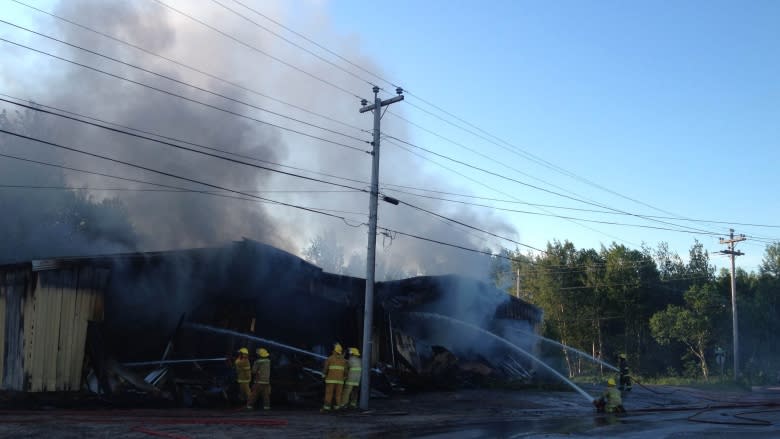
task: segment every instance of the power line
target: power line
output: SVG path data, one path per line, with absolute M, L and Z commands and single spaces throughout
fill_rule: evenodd
M 511 147 L 509 150 L 513 152 L 556 171 L 623 198 L 668 214 L 673 215 L 669 212 L 607 188 L 575 174 L 536 156 L 506 141 L 499 138 L 432 103 L 412 93 L 406 92 L 421 101 L 447 115 L 474 128 L 479 131 Z M 396 86 L 394 82 L 389 81 L 361 67 L 315 41 L 288 27 L 237 0 L 232 1 L 278 25 L 344 61 L 374 76 L 391 85 Z M 370 81 L 364 79 L 347 70 L 340 67 L 305 48 L 274 32 L 243 15 L 229 8 L 216 0 L 211 0 L 219 5 L 279 38 L 336 67 L 345 72 L 373 85 Z M 408 103 L 412 106 L 454 126 L 490 142 L 502 148 L 507 149 L 495 141 L 444 119 L 412 103 Z M 164 5 L 160 0 L 152 0 Z M 687 227 L 685 226 L 674 225 L 678 227 Z
M 407 141 L 403 140 L 391 135 L 386 134 L 389 138 L 415 148 L 419 149 L 428 153 L 447 160 L 496 177 L 528 187 L 561 197 L 582 203 L 611 210 L 647 220 L 648 218 L 642 215 L 628 212 L 597 203 L 570 196 L 562 193 L 543 188 L 539 186 L 497 173 L 445 155 Z M 649 219 L 651 221 L 688 229 L 701 232 L 704 234 L 710 234 L 714 233 L 705 230 L 677 224 L 655 219 Z
M 55 107 L 42 104 L 38 102 L 34 102 L 29 99 L 24 99 L 6 94 L 0 92 L 0 95 L 17 101 L 28 102 L 36 108 L 41 107 L 77 117 L 102 123 L 144 134 L 204 149 L 218 152 L 283 168 L 296 170 L 346 181 L 364 184 L 369 184 L 361 180 L 344 177 L 322 172 L 307 169 L 283 164 L 258 158 L 253 156 L 232 152 L 224 149 L 207 146 L 199 143 L 192 142 L 139 129 L 93 117 Z M 5 101 L 14 104 L 19 104 L 16 102 Z M 0 98 L 0 102 L 5 100 Z
M 368 143 L 363 139 L 350 135 L 315 124 L 308 122 L 243 101 L 175 78 L 170 76 L 153 71 L 133 64 L 65 41 L 0 19 L 0 22 L 4 23 L 57 42 L 109 60 L 138 70 L 194 89 L 230 101 L 244 105 L 251 108 L 271 114 L 278 117 L 309 126 L 334 134 L 364 143 Z
M 320 137 L 297 130 L 268 122 L 213 105 L 166 90 L 146 84 L 108 72 L 74 61 L 40 50 L 18 43 L 0 37 L 1 41 L 38 53 L 100 73 L 118 79 L 128 82 L 153 90 L 210 108 L 229 114 L 250 120 L 317 140 L 358 151 L 368 153 L 365 150 L 349 145 Z
M 273 23 L 325 51 L 352 66 L 394 87 L 399 87 L 397 84 L 387 80 L 378 75 L 351 61 L 343 56 L 310 38 L 290 28 L 255 9 L 237 0 L 232 1 Z M 271 32 L 273 34 L 288 41 L 286 38 L 282 37 L 275 33 Z M 262 28 L 267 30 L 265 27 Z
M 694 232 L 687 230 L 683 230 L 671 228 L 638 224 L 633 224 L 610 221 L 590 219 L 547 213 L 533 212 L 524 210 L 504 208 L 482 204 L 450 199 L 439 197 L 411 194 L 430 199 L 455 203 L 501 211 L 531 215 L 543 216 L 587 222 L 609 225 L 613 225 L 631 227 L 635 227 L 648 229 L 670 231 L 693 234 L 702 234 L 702 232 Z M 712 233 L 704 233 L 711 235 L 722 235 L 714 232 Z
M 528 248 L 542 253 L 546 253 L 546 251 L 540 249 L 507 237 L 502 236 L 486 230 L 463 222 L 437 213 L 401 200 L 399 200 L 400 203 L 428 214 L 451 222 L 489 235 L 497 238 L 511 242 L 520 246 Z
M 369 192 L 367 190 L 316 178 L 293 173 L 251 163 L 187 147 L 173 143 L 156 139 L 135 133 L 88 121 L 38 108 L 28 105 L 22 104 L 1 98 L 0 100 L 35 111 L 71 120 L 93 126 L 110 131 L 138 138 L 156 143 L 218 159 L 259 169 L 302 179 L 344 188 L 362 192 Z
M 393 142 L 392 140 L 388 140 L 388 143 L 392 144 L 397 147 L 421 158 L 437 165 L 466 179 L 497 193 L 517 199 L 511 195 L 498 189 L 492 187 L 481 181 L 474 179 L 463 174 L 436 161 L 409 149 L 398 143 Z M 639 248 L 639 245 L 627 241 L 615 236 L 606 233 L 573 220 L 567 220 L 579 226 L 611 238 L 615 240 L 627 243 Z M 545 211 L 543 208 L 538 210 Z M 546 211 L 548 213 L 552 212 Z
M 28 32 L 77 49 L 141 71 L 197 90 L 233 102 L 286 119 L 305 125 L 309 126 L 354 140 L 366 143 L 363 139 L 334 130 L 311 123 L 258 106 L 243 101 L 178 79 L 167 75 L 162 74 L 104 54 L 56 38 L 0 19 L 0 22 Z
M 115 163 L 168 177 L 177 179 L 224 191 L 233 193 L 254 199 L 316 213 L 340 219 L 347 222 L 346 218 L 297 205 L 263 197 L 242 191 L 232 189 L 191 178 L 177 175 L 169 172 L 156 169 L 117 159 L 103 155 L 56 143 L 0 129 L 0 133 L 4 133 L 8 135 L 54 147 L 63 149 Z
M 364 98 L 332 82 L 310 73 L 303 69 L 285 61 L 265 51 L 243 41 L 193 16 L 171 6 L 159 0 L 151 0 L 170 10 L 175 12 L 210 29 L 215 32 L 269 58 L 297 71 L 316 80 L 336 89 L 359 100 Z
M 295 109 L 356 130 L 360 132 L 365 132 L 365 130 L 356 126 L 331 117 L 285 101 L 218 76 L 150 50 L 138 45 L 129 42 L 69 19 L 22 2 L 18 0 L 11 0 L 21 5 L 82 29 L 147 54 L 174 64 L 239 89 L 290 107 Z
M 506 163 L 492 157 L 460 142 L 454 140 L 422 126 L 406 118 L 394 113 L 390 113 L 395 117 L 404 122 L 419 129 L 460 148 L 470 152 L 498 165 L 539 182 L 562 191 L 573 195 L 580 198 L 585 199 L 582 195 L 554 184 L 532 175 Z
M 174 193 L 179 192 L 183 193 L 196 192 L 202 192 L 189 189 L 154 189 L 119 187 L 103 187 L 81 186 L 51 186 L 39 185 L 17 184 L 0 184 L 0 188 L 9 189 L 53 190 L 82 190 L 97 191 L 120 192 L 159 192 Z M 357 193 L 360 191 L 348 190 L 248 190 L 242 189 L 242 191 L 250 193 L 292 193 L 296 194 L 301 193 Z M 351 213 L 363 213 L 361 212 L 348 212 Z
M 349 75 L 352 76 L 365 83 L 372 86 L 377 86 L 374 83 L 340 66 L 312 51 L 277 33 L 224 4 L 217 0 L 210 0 L 224 9 L 249 22 L 282 40 L 328 64 Z M 238 3 L 242 6 L 247 7 L 240 3 Z

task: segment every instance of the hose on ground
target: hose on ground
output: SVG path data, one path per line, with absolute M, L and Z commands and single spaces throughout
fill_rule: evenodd
M 773 425 L 772 422 L 762 419 L 746 416 L 747 414 L 758 413 L 756 412 L 744 412 L 731 415 L 735 418 L 741 419 L 742 421 L 719 420 L 711 419 L 705 419 L 697 418 L 702 414 L 710 412 L 715 409 L 709 409 L 702 410 L 688 417 L 687 421 L 692 422 L 713 424 L 736 425 L 765 426 L 769 426 Z

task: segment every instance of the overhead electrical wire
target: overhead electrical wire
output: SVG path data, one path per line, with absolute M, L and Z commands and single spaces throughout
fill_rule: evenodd
M 201 22 L 199 23 L 206 25 L 204 26 L 211 27 L 209 26 L 208 25 L 204 23 L 199 21 L 200 20 L 194 19 L 194 18 L 189 16 L 186 14 L 183 15 L 190 17 L 189 18 L 196 20 L 195 21 Z M 628 215 L 636 216 L 643 217 L 645 216 L 635 215 L 637 214 L 632 214 L 625 212 L 617 211 Z M 158 1 L 160 0 L 153 0 L 165 6 L 171 8 L 169 6 L 164 4 L 165 3 Z M 11 42 L 7 40 L 3 40 L 9 42 L 13 44 L 16 44 L 16 43 Z M 687 226 L 682 226 L 674 224 L 676 225 L 675 226 L 681 227 L 685 227 Z M 397 140 L 404 142 L 402 140 L 396 138 L 396 140 Z M 224 7 L 226 6 L 222 5 L 218 2 L 215 3 L 217 3 Z M 224 98 L 229 99 L 230 99 L 232 98 L 226 97 Z M 67 43 L 62 42 L 65 44 L 69 44 L 69 45 L 71 44 Z M 179 11 L 178 11 L 174 9 L 176 12 L 181 12 Z M 60 41 L 60 42 L 62 41 L 58 40 L 56 41 Z M 100 56 L 103 56 L 101 55 L 97 54 Z M 64 61 L 68 61 L 70 60 L 66 60 Z M 20 3 L 21 3 L 21 2 L 17 2 Z M 41 35 L 43 34 L 38 34 Z M 36 49 L 31 49 L 34 50 Z M 120 62 L 122 61 L 117 61 Z M 220 96 L 223 97 L 225 96 Z M 282 36 L 281 38 L 283 38 Z M 92 53 L 94 53 L 93 51 Z M 109 59 L 111 59 L 110 57 Z M 87 68 L 89 68 L 88 66 Z M 249 105 L 248 103 L 247 105 Z M 688 228 L 690 228 L 689 226 Z M 692 227 L 691 229 L 693 229 Z M 14 1 L 15 1 L 16 0 L 14 0 Z M 22 4 L 23 4 L 24 3 L 22 3 Z M 239 4 L 240 4 L 240 3 L 239 2 Z M 228 7 L 228 9 L 229 9 L 229 8 Z M 216 29 L 215 28 L 215 30 L 216 30 Z M 217 29 L 217 31 L 218 31 L 218 30 Z M 44 34 L 44 36 L 45 36 L 45 35 Z M 50 38 L 50 37 L 49 36 L 49 38 Z M 55 38 L 55 40 L 56 40 L 56 39 Z M 294 44 L 294 43 L 293 42 L 293 44 Z M 18 45 L 19 44 L 17 44 L 17 45 Z M 304 50 L 305 50 L 305 49 L 304 48 Z M 143 69 L 142 68 L 142 70 L 143 70 Z M 153 72 L 152 71 L 152 73 L 153 73 Z M 368 82 L 368 81 L 367 80 L 367 82 Z M 370 83 L 370 82 L 369 81 L 369 83 Z M 196 88 L 197 88 L 197 87 L 196 86 Z M 208 91 L 207 90 L 207 92 L 208 92 Z M 250 104 L 250 106 L 251 106 L 251 105 Z M 320 128 L 321 128 L 321 127 L 320 126 Z M 343 134 L 343 133 L 342 132 L 342 134 Z M 601 206 L 600 205 L 600 207 L 601 207 Z M 651 205 L 651 207 L 652 207 L 652 206 Z M 695 230 L 695 229 L 694 228 L 694 230 Z M 767 237 L 767 239 L 768 239 L 768 238 Z
M 314 52 L 283 36 L 266 27 L 217 0 L 210 0 L 214 3 L 237 16 L 249 22 L 293 46 L 313 56 L 331 66 L 371 86 L 375 86 L 376 84 L 347 69 L 346 69 Z M 152 0 L 161 3 L 163 3 L 160 0 Z M 247 7 L 242 4 L 242 6 Z
M 365 153 L 369 151 L 349 145 L 317 136 L 294 129 L 286 127 L 249 116 L 210 104 L 163 89 L 143 83 L 90 66 L 40 50 L 31 47 L 0 37 L 0 40 L 13 45 L 41 54 L 87 69 L 118 79 L 144 87 L 164 94 L 172 96 L 235 116 L 241 117 L 259 123 L 331 144 Z
M 346 222 L 347 220 L 342 217 L 293 204 L 267 198 L 246 192 L 229 188 L 187 177 L 122 160 L 73 147 L 56 143 L 10 131 L 4 129 L 0 129 L 0 133 L 54 147 L 119 164 L 129 167 L 180 180 L 244 196 L 250 198 L 264 201 L 275 204 L 312 212 L 340 219 Z
M 51 40 L 85 52 L 135 69 L 194 89 L 233 102 L 238 103 L 257 110 L 298 123 L 316 128 L 326 132 L 338 135 L 367 144 L 367 141 L 363 139 L 315 124 L 308 122 L 240 100 L 175 78 L 168 75 L 162 74 L 98 52 L 24 27 L 4 20 L 0 19 L 0 23 L 2 23 Z
M 306 108 L 280 99 L 216 75 L 140 46 L 72 20 L 50 12 L 46 11 L 25 3 L 18 0 L 10 0 L 26 7 L 89 32 L 142 52 L 148 55 L 161 59 L 220 82 L 289 107 L 321 118 L 361 132 L 367 132 L 362 128 L 314 111 Z
M 473 131 L 451 122 L 411 102 L 406 103 L 439 119 L 453 126 L 546 167 L 567 176 L 617 196 L 667 214 L 680 217 L 667 211 L 615 191 L 591 181 L 522 149 L 508 142 L 463 119 L 435 104 L 405 89 L 405 93 L 452 118 L 473 128 L 482 134 Z M 287 26 L 238 0 L 232 0 L 237 4 L 268 20 L 347 63 L 394 87 L 400 87 L 397 82 L 388 80 L 379 75 L 364 68 L 314 40 L 294 30 Z M 260 28 L 306 52 L 334 66 L 347 73 L 373 85 L 373 83 L 341 67 L 279 34 L 235 11 L 216 0 L 211 0 L 219 5 Z M 389 113 L 410 123 L 408 119 L 391 112 Z M 432 131 L 413 124 L 429 132 Z M 686 226 L 675 225 L 681 228 Z M 160 0 L 152 0 L 160 3 Z M 435 133 L 439 137 L 445 138 Z
M 502 236 L 489 231 L 463 222 L 429 210 L 401 200 L 399 200 L 400 203 L 409 207 L 451 222 L 489 235 L 515 244 L 527 248 L 543 253 L 546 253 L 546 251 L 530 245 L 514 240 L 514 239 Z
M 170 10 L 175 12 L 215 32 L 273 60 L 329 86 L 334 88 L 359 100 L 365 99 L 363 97 L 351 91 L 332 82 L 322 78 L 269 53 L 255 46 L 245 42 L 193 16 L 171 6 L 159 0 L 151 0 Z
M 42 107 L 61 113 L 84 119 L 90 120 L 136 132 L 204 149 L 218 152 L 283 168 L 296 170 L 346 181 L 370 185 L 370 183 L 366 181 L 339 176 L 331 174 L 283 164 L 249 155 L 237 153 L 221 148 L 211 147 L 206 145 L 177 138 L 112 122 L 56 107 L 43 104 L 39 102 L 21 98 L 6 94 L 0 93 L 1 96 L 19 101 L 23 103 L 27 102 L 35 108 Z M 14 104 L 18 103 L 0 98 L 0 100 Z
M 47 114 L 93 126 L 109 131 L 137 138 L 148 141 L 210 157 L 262 170 L 316 182 L 367 193 L 370 192 L 368 190 L 325 180 L 284 171 L 228 157 L 199 150 L 174 143 L 157 139 L 128 131 L 80 119 L 74 117 L 11 101 L 0 97 L 0 101 L 6 102 L 35 111 Z
M 474 183 L 484 187 L 490 190 L 512 198 L 516 198 L 505 192 L 487 185 L 485 182 L 477 180 L 444 165 L 432 159 L 407 148 L 404 146 L 391 140 L 387 140 L 387 142 L 397 147 L 423 159 L 431 162 L 442 168 L 454 173 Z M 588 226 L 573 220 L 567 220 L 579 226 L 619 241 L 627 243 L 637 247 L 638 245 Z M 540 209 L 538 210 L 545 211 L 544 209 Z M 546 212 L 550 213 L 552 212 L 546 211 Z
M 617 212 L 647 220 L 649 219 L 640 214 L 632 213 L 600 204 L 574 197 L 513 178 L 474 165 L 461 160 L 450 157 L 444 154 L 438 153 L 429 149 L 391 135 L 385 134 L 388 138 L 452 162 L 478 171 L 493 176 L 515 183 L 554 195 L 582 203 L 611 210 Z M 712 234 L 712 232 L 692 227 L 677 224 L 655 219 L 651 219 L 651 221 L 688 229 L 701 232 L 704 234 Z

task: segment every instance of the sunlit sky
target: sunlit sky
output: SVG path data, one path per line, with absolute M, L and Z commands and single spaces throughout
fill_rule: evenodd
M 537 165 L 410 108 L 414 121 L 450 136 L 524 172 L 607 206 L 638 214 L 671 216 L 647 205 L 681 217 L 771 225 L 779 224 L 777 169 L 780 147 L 780 3 L 771 1 L 737 2 L 726 1 L 640 2 L 601 1 L 387 2 L 336 1 L 327 3 L 339 30 L 358 35 L 365 52 L 375 54 L 390 76 L 420 96 L 520 148 L 610 190 L 647 204 L 638 204 Z M 616 238 L 628 245 L 666 241 L 683 256 L 696 237 L 711 252 L 721 249 L 716 236 L 587 223 L 515 214 L 521 240 L 538 246 L 553 238 L 572 240 L 577 247 L 597 247 Z M 465 170 L 467 174 L 509 192 L 526 201 L 574 207 L 593 207 Z M 415 141 L 528 182 L 537 182 L 412 128 Z M 737 261 L 749 271 L 758 265 L 765 244 L 748 241 L 737 246 L 748 254 Z M 620 216 L 554 210 L 559 214 L 670 228 L 677 227 Z M 505 198 L 442 170 L 444 185 L 464 185 L 480 195 Z M 778 239 L 780 229 L 734 226 L 738 233 Z M 714 232 L 727 232 L 728 225 L 665 220 Z M 726 257 L 713 255 L 713 262 L 723 267 Z
M 537 213 L 675 229 L 694 227 L 707 234 L 603 224 L 524 213 L 499 212 L 515 226 L 517 240 L 539 248 L 554 239 L 571 241 L 579 248 L 598 248 L 614 241 L 633 247 L 665 241 L 684 257 L 696 238 L 712 253 L 722 249 L 717 233 L 727 234 L 729 224 L 750 238 L 737 247 L 746 253 L 737 264 L 750 271 L 758 268 L 766 241 L 780 239 L 777 170 L 780 153 L 780 1 L 683 1 L 679 2 L 543 1 L 296 1 L 273 3 L 245 0 L 249 4 L 329 47 L 343 47 L 344 42 L 381 69 L 381 76 L 410 90 L 407 101 L 392 107 L 416 124 L 463 145 L 457 146 L 414 126 L 407 127 L 405 136 L 412 143 L 525 183 L 566 195 L 562 197 L 448 162 L 462 176 L 425 161 L 423 171 L 438 176 L 436 190 L 564 207 L 606 210 L 570 199 L 577 198 L 621 211 L 621 215 L 475 200 L 482 204 Z M 503 141 L 490 142 L 446 123 L 411 106 L 419 105 L 475 133 L 476 129 L 437 111 L 417 98 L 434 104 Z M 3 0 L 0 16 L 24 24 L 33 22 L 26 11 Z M 726 223 L 688 222 L 678 219 L 651 221 L 624 213 L 718 221 Z M 317 16 L 332 32 L 307 32 L 311 14 Z M 386 143 L 382 154 L 402 161 L 407 153 Z M 356 110 L 356 103 L 348 100 L 331 103 L 350 111 Z M 56 1 L 29 1 L 49 10 Z M 712 261 L 721 268 L 728 260 L 713 254 Z M 0 84 L 8 84 L 7 72 L 0 68 Z M 370 85 L 354 92 L 370 96 Z

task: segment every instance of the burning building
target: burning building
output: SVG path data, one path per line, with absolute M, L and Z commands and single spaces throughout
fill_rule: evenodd
M 163 359 L 191 360 L 230 357 L 239 346 L 259 347 L 259 342 L 241 334 L 255 335 L 291 348 L 276 349 L 275 366 L 319 369 L 315 356 L 326 353 L 335 341 L 351 346 L 361 346 L 364 280 L 329 273 L 283 250 L 254 241 L 245 240 L 218 247 L 149 253 L 135 253 L 39 260 L 0 266 L 0 375 L 3 389 L 29 392 L 78 391 L 94 380 L 105 381 L 106 365 Z M 444 357 L 462 369 L 490 369 L 527 374 L 528 363 L 468 328 L 475 324 L 531 350 L 531 338 L 517 335 L 535 329 L 541 320 L 541 310 L 484 283 L 454 275 L 419 277 L 377 284 L 372 361 L 392 373 L 415 378 L 437 373 L 435 361 Z M 452 327 L 425 318 L 432 314 L 464 322 L 465 327 Z M 234 335 L 194 330 L 194 324 L 223 329 Z M 313 353 L 312 358 L 297 360 L 295 349 Z M 154 385 L 155 377 L 144 382 Z

